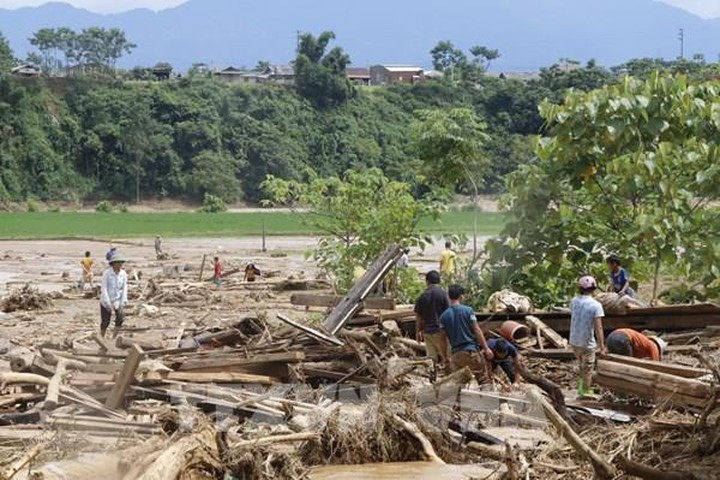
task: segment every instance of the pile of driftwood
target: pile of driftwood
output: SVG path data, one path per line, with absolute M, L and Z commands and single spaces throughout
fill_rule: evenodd
M 0 311 L 6 313 L 10 313 L 18 311 L 32 311 L 49 309 L 53 304 L 53 294 L 40 292 L 37 288 L 26 283 L 22 288 L 13 290 L 9 295 L 0 300 Z

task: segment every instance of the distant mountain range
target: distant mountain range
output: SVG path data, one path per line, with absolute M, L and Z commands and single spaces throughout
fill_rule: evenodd
M 593 58 L 605 65 L 613 65 L 635 57 L 676 58 L 680 52 L 678 29 L 684 28 L 686 56 L 702 52 L 708 60 L 717 61 L 720 54 L 720 19 L 706 20 L 680 9 L 651 0 L 234 0 L 190 0 L 180 6 L 158 12 L 143 9 L 109 15 L 96 14 L 61 3 L 50 3 L 40 7 L 11 10 L 0 9 L 0 29 L 10 41 L 18 57 L 24 57 L 32 48 L 27 40 L 38 28 L 66 26 L 77 29 L 89 26 L 119 27 L 139 46 L 134 53 L 121 61 L 121 66 L 152 65 L 161 61 L 168 61 L 178 69 L 185 69 L 195 62 L 204 62 L 216 68 L 228 66 L 253 66 L 260 60 L 284 64 L 293 58 L 298 32 L 336 31 L 338 44 L 347 50 L 356 66 L 384 63 L 409 63 L 430 66 L 429 50 L 440 40 L 447 39 L 464 48 L 478 44 L 500 49 L 502 56 L 491 68 L 498 71 L 529 71 L 548 65 L 564 57 L 585 61 Z

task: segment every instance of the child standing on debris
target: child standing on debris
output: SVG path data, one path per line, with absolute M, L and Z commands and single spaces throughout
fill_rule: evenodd
M 617 293 L 620 297 L 627 296 L 634 298 L 635 294 L 634 290 L 630 286 L 630 277 L 627 271 L 622 267 L 620 258 L 616 255 L 611 255 L 607 260 L 607 264 L 610 271 L 609 280 L 610 278 L 610 284 L 608 288 L 609 292 Z
M 488 380 L 485 362 L 492 359 L 493 354 L 488 345 L 482 330 L 479 326 L 473 309 L 462 304 L 466 292 L 461 285 L 453 285 L 447 290 L 452 305 L 442 315 L 440 319 L 440 349 L 443 362 L 450 365 L 454 372 L 467 366 L 472 370 L 479 384 L 485 384 Z M 450 358 L 448 354 L 448 340 L 452 349 Z
M 602 320 L 604 313 L 602 305 L 592 297 L 597 288 L 597 284 L 595 278 L 591 276 L 583 276 L 578 283 L 580 294 L 571 301 L 571 311 L 570 344 L 579 363 L 579 376 L 577 380 L 577 391 L 580 396 L 593 395 L 592 386 L 592 376 L 596 360 L 596 352 L 599 346 L 600 355 L 605 355 L 607 351 L 605 345 L 604 331 Z
M 94 261 L 91 256 L 91 252 L 87 251 L 86 250 L 85 255 L 81 261 L 82 270 L 82 274 L 81 289 L 84 290 L 85 284 L 89 283 L 91 288 L 93 288 L 93 275 L 92 268 L 94 264 Z
M 128 300 L 128 281 L 126 272 L 123 270 L 123 266 L 126 261 L 120 252 L 116 250 L 111 257 L 109 262 L 110 268 L 106 269 L 103 275 L 101 283 L 101 295 L 100 299 L 101 309 L 101 335 L 104 337 L 109 326 L 113 315 L 115 315 L 115 331 L 114 336 L 116 336 L 124 321 L 123 310 Z
M 222 278 L 222 265 L 220 261 L 220 258 L 216 256 L 215 258 L 214 256 L 214 270 L 213 281 L 215 285 L 219 288 L 221 286 Z

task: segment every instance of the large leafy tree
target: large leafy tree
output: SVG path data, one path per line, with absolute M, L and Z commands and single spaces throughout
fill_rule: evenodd
M 314 256 L 321 266 L 332 275 L 341 289 L 349 288 L 352 283 L 354 270 L 358 267 L 365 268 L 393 242 L 408 246 L 424 246 L 425 240 L 417 227 L 422 217 L 436 217 L 439 211 L 438 205 L 430 199 L 416 199 L 410 184 L 390 180 L 377 168 L 362 171 L 348 171 L 343 176 L 317 177 L 311 172 L 305 181 L 288 181 L 269 176 L 263 186 L 270 204 L 287 206 L 293 208 L 305 224 L 323 233 Z
M 309 100 L 317 107 L 324 108 L 341 105 L 353 96 L 354 90 L 346 76 L 346 68 L 350 63 L 350 58 L 339 46 L 327 51 L 330 42 L 335 39 L 335 34 L 331 32 L 324 32 L 317 37 L 310 34 L 303 34 L 300 38 L 295 64 L 296 87 L 299 94 Z
M 513 219 L 506 228 L 504 238 L 490 245 L 493 269 L 516 273 L 507 277 L 517 286 L 535 289 L 546 303 L 571 289 L 575 277 L 585 271 L 598 270 L 604 254 L 615 252 L 628 259 L 637 273 L 653 280 L 653 298 L 659 295 L 659 278 L 664 272 L 682 274 L 710 289 L 717 286 L 720 275 L 720 252 L 715 241 L 720 234 L 720 215 L 712 203 L 718 199 L 720 179 L 720 124 L 716 115 L 720 106 L 720 87 L 717 83 L 689 84 L 687 77 L 654 75 L 646 81 L 628 78 L 621 83 L 588 93 L 570 93 L 562 105 L 545 102 L 541 109 L 553 136 L 541 140 L 536 148 L 537 162 L 523 167 L 509 177 L 508 205 Z
M 416 120 L 410 126 L 411 136 L 416 151 L 422 162 L 422 166 L 428 180 L 441 186 L 457 188 L 462 185 L 470 185 L 475 213 L 473 246 L 474 258 L 477 259 L 479 251 L 478 242 L 478 216 L 477 199 L 487 171 L 488 163 L 483 147 L 489 138 L 485 132 L 486 126 L 470 108 L 455 108 L 446 110 L 439 109 L 418 111 Z

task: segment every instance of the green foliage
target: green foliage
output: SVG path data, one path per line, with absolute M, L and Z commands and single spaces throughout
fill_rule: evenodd
M 219 197 L 208 193 L 205 193 L 202 205 L 200 211 L 204 213 L 218 213 L 227 211 L 228 208 L 226 203 Z
M 345 102 L 353 96 L 354 90 L 345 73 L 347 67 L 350 63 L 350 58 L 339 46 L 327 51 L 328 45 L 335 37 L 334 32 L 324 32 L 316 37 L 311 34 L 305 34 L 301 36 L 295 63 L 295 80 L 298 93 L 319 108 L 325 108 L 340 105 Z
M 32 60 L 37 60 L 42 69 L 51 74 L 56 74 L 62 67 L 81 66 L 83 71 L 88 67 L 91 71 L 101 67 L 110 70 L 114 69 L 117 62 L 124 54 L 131 53 L 137 46 L 128 40 L 122 30 L 115 28 L 108 29 L 97 27 L 90 27 L 78 32 L 62 26 L 62 28 L 43 28 L 37 31 L 30 39 L 30 43 L 37 48 L 39 53 Z
M 416 199 L 409 184 L 390 180 L 379 169 L 370 169 L 363 171 L 349 171 L 342 177 L 318 177 L 311 173 L 306 181 L 288 181 L 269 176 L 263 185 L 270 203 L 295 208 L 302 222 L 324 233 L 313 256 L 334 279 L 339 289 L 345 290 L 351 285 L 358 268 L 364 269 L 391 244 L 395 243 L 410 247 L 424 247 L 426 240 L 418 230 L 418 223 L 423 216 L 436 218 L 439 213 L 439 205 L 431 199 Z
M 101 213 L 110 213 L 113 211 L 113 207 L 112 203 L 106 200 L 102 200 L 96 204 L 95 211 Z
M 37 212 L 40 210 L 40 206 L 38 202 L 36 200 L 32 199 L 28 199 L 26 202 L 26 211 L 29 212 Z
M 490 244 L 491 270 L 509 270 L 509 283 L 518 289 L 533 292 L 538 303 L 549 303 L 572 290 L 575 278 L 586 271 L 601 275 L 604 255 L 613 252 L 625 257 L 637 278 L 655 280 L 652 297 L 657 298 L 659 277 L 664 269 L 683 272 L 685 278 L 699 282 L 707 289 L 716 288 L 720 277 L 720 249 L 710 240 L 720 235 L 719 211 L 710 205 L 717 200 L 720 177 L 720 127 L 714 114 L 720 106 L 720 86 L 716 83 L 689 84 L 686 77 L 655 75 L 646 81 L 628 78 L 621 83 L 588 93 L 575 92 L 568 95 L 563 105 L 544 103 L 541 110 L 551 129 L 552 137 L 539 140 L 536 150 L 538 163 L 525 165 L 509 176 L 507 205 L 514 218 L 505 229 L 505 236 Z
M 7 74 L 13 67 L 15 63 L 14 55 L 9 43 L 2 33 L 0 31 L 0 76 Z

